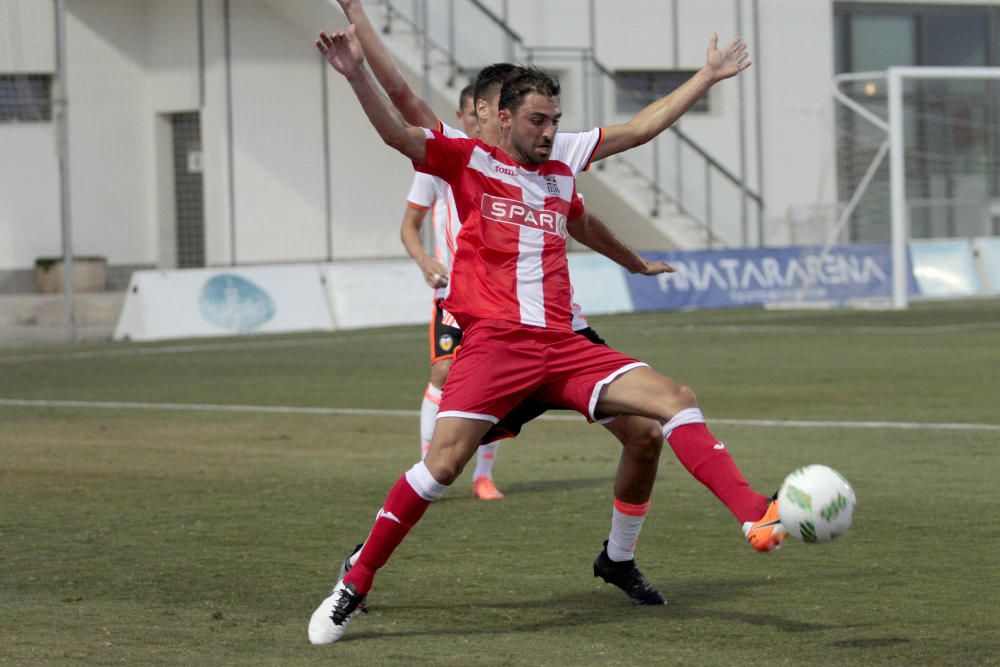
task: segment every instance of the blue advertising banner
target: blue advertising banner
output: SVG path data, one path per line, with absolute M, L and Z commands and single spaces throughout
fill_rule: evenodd
M 705 308 L 737 307 L 781 302 L 810 301 L 837 301 L 860 298 L 891 298 L 891 250 L 888 244 L 835 246 L 822 256 L 820 247 L 794 247 L 681 252 L 642 253 L 647 259 L 667 261 L 678 270 L 674 272 L 653 277 L 627 275 L 628 284 L 636 311 Z M 911 293 L 918 289 L 910 275 Z

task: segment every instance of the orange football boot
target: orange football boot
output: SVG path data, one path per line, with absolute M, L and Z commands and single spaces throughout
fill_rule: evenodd
M 764 516 L 755 522 L 744 522 L 743 527 L 744 534 L 751 546 L 758 552 L 769 553 L 777 550 L 788 535 L 781 522 L 778 512 L 778 505 L 776 495 L 769 500 Z
M 472 492 L 474 496 L 482 500 L 490 501 L 503 499 L 505 497 L 496 487 L 492 479 L 486 476 L 480 476 L 474 480 L 472 487 Z

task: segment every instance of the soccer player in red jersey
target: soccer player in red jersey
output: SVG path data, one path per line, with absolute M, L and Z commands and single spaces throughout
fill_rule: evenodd
M 431 326 L 431 379 L 425 391 L 420 414 L 422 456 L 426 451 L 432 437 L 442 389 L 462 335 L 457 323 L 439 304 L 447 294 L 447 279 L 460 224 L 448 184 L 439 178 L 417 172 L 409 193 L 401 229 L 403 244 L 420 268 L 428 285 L 435 289 L 434 313 Z M 634 570 L 634 546 L 647 508 L 662 443 L 657 422 L 640 417 L 629 416 L 604 423 L 623 443 L 622 477 L 612 513 L 613 525 L 605 555 L 614 564 L 616 585 L 628 591 L 636 604 L 662 604 L 662 598 L 638 580 L 641 574 Z M 576 240 L 616 262 L 631 272 L 651 275 L 674 270 L 668 263 L 647 261 L 618 240 L 597 216 L 587 216 L 568 228 Z M 514 411 L 486 437 L 489 441 L 479 446 L 473 480 L 473 495 L 484 500 L 494 500 L 503 498 L 492 480 L 492 468 L 500 438 L 516 436 L 523 424 L 546 410 L 547 406 L 527 405 Z M 495 65 L 485 69 L 477 79 L 476 86 L 469 86 L 460 93 L 460 105 L 456 115 L 462 128 L 461 132 L 436 121 L 447 136 L 477 137 L 481 127 L 473 102 L 475 91 L 495 105 L 502 83 L 515 66 Z M 598 344 L 605 343 L 589 325 L 578 305 L 573 303 L 573 330 Z M 435 240 L 433 257 L 424 250 L 419 235 L 423 220 L 430 209 Z M 499 134 L 492 127 L 496 122 L 494 113 L 490 122 L 484 123 L 489 137 Z M 620 524 L 629 526 L 623 535 L 616 528 Z M 632 479 L 639 473 L 644 479 Z
M 667 601 L 648 581 L 636 565 L 635 550 L 649 507 L 663 444 L 661 426 L 657 421 L 636 415 L 624 415 L 600 421 L 623 445 L 614 481 L 610 531 L 603 547 L 593 562 L 594 576 L 621 588 L 636 605 L 662 605 Z M 431 109 L 412 90 L 402 76 L 364 11 L 360 0 L 338 0 L 350 21 L 356 24 L 357 34 L 375 75 L 407 122 L 419 126 L 438 127 L 448 136 L 464 136 L 459 132 L 439 121 Z M 597 216 L 586 214 L 567 228 L 575 240 L 621 265 L 631 273 L 651 276 L 674 269 L 666 262 L 649 262 L 621 242 Z M 497 104 L 503 81 L 517 68 L 513 65 L 502 63 L 484 68 L 477 77 L 474 95 L 482 140 L 493 146 L 500 141 Z M 586 169 L 602 136 L 602 131 L 598 129 L 589 132 L 557 134 L 555 155 L 571 165 L 575 174 Z M 523 425 L 552 407 L 529 400 L 513 410 L 483 438 L 486 443 L 494 442 L 497 437 L 515 437 Z M 573 329 L 596 344 L 607 344 L 590 326 L 574 303 Z M 436 417 L 440 397 L 434 391 L 432 396 L 425 397 L 421 412 L 422 424 L 431 413 Z M 484 470 L 484 446 L 480 446 L 474 479 Z M 359 545 L 344 562 L 342 573 L 359 557 Z M 460 329 L 443 332 L 452 343 Z
M 450 183 L 463 224 L 452 270 L 451 291 L 444 304 L 465 330 L 465 344 L 450 373 L 428 457 L 407 471 L 391 489 L 356 563 L 314 612 L 308 634 L 315 644 L 339 640 L 352 617 L 361 611 L 375 575 L 433 500 L 439 498 L 461 471 L 481 439 L 500 418 L 528 397 L 575 409 L 592 420 L 604 415 L 639 414 L 663 423 L 663 434 L 688 469 L 725 480 L 709 487 L 729 506 L 736 505 L 752 531 L 777 505 L 751 489 L 717 439 L 708 431 L 692 391 L 624 354 L 592 344 L 572 332 L 569 282 L 565 249 L 566 225 L 582 214 L 570 165 L 551 158 L 560 114 L 557 82 L 540 70 L 521 71 L 504 83 L 498 107 L 502 138 L 499 148 L 474 139 L 451 139 L 438 132 L 406 125 L 377 90 L 364 66 L 364 58 L 353 25 L 330 36 L 321 33 L 317 46 L 331 65 L 347 78 L 371 123 L 387 144 L 410 158 L 416 169 L 442 177 Z M 748 66 L 734 42 L 721 53 L 712 39 L 707 66 L 686 86 L 705 89 Z M 608 132 L 605 140 L 622 150 L 631 133 Z M 683 461 L 687 453 L 699 461 Z
M 586 170 L 593 161 L 642 143 L 664 130 L 712 86 L 715 71 L 725 70 L 728 77 L 749 66 L 744 47 L 737 38 L 719 51 L 714 34 L 707 55 L 706 66 L 679 89 L 649 105 L 624 124 L 575 133 L 556 132 L 552 156 L 569 164 L 575 173 Z M 606 425 L 624 445 L 615 483 L 615 501 L 610 542 L 595 563 L 595 573 L 626 590 L 621 581 L 612 581 L 598 571 L 598 562 L 618 566 L 630 562 L 637 580 L 640 574 L 634 566 L 633 549 L 617 535 L 619 523 L 641 522 L 647 508 L 662 443 L 656 436 L 659 425 L 635 416 L 623 416 Z M 432 110 L 410 87 L 399 71 L 364 11 L 361 0 L 338 0 L 351 22 L 374 74 L 406 121 L 415 126 L 437 127 L 450 137 L 453 130 L 436 119 Z M 749 542 L 758 551 L 769 552 L 779 545 L 784 532 L 769 513 L 754 523 L 745 521 L 741 508 L 724 491 L 731 480 L 707 472 L 699 457 L 674 447 L 676 455 L 689 472 L 710 489 L 742 523 Z M 634 273 L 639 272 L 649 275 L 666 269 L 654 267 L 619 242 L 596 216 L 590 215 L 568 228 L 575 239 L 612 259 Z M 500 85 L 517 67 L 506 62 L 483 68 L 477 79 L 475 98 L 480 124 L 480 139 L 494 146 L 501 140 L 497 120 Z M 731 461 L 726 452 L 716 452 L 717 458 Z M 630 527 L 637 538 L 639 528 Z

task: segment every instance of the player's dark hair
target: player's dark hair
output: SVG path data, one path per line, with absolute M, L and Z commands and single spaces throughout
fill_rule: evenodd
M 474 85 L 470 83 L 461 90 L 459 97 L 459 103 L 458 108 L 461 110 L 465 105 L 465 101 L 468 99 L 474 99 L 474 93 L 475 89 Z
M 512 73 L 502 86 L 499 101 L 498 108 L 507 110 L 514 113 L 528 94 L 535 93 L 552 98 L 558 97 L 560 93 L 560 85 L 558 79 L 541 68 L 533 67 L 520 67 L 517 72 Z
M 509 63 L 495 63 L 484 68 L 479 72 L 475 80 L 474 87 L 474 103 L 481 99 L 488 102 L 490 98 L 498 93 L 501 89 L 504 83 L 512 74 L 521 69 L 519 66 Z

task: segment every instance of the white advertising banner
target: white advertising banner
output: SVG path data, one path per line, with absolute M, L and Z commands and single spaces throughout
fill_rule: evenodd
M 968 239 L 944 239 L 940 240 L 914 240 L 909 243 L 909 249 L 912 266 L 912 271 L 922 297 L 941 298 L 975 296 L 982 293 L 979 277 L 976 270 L 971 247 Z
M 118 340 L 151 340 L 192 337 L 225 336 L 323 330 L 333 330 L 330 311 L 322 283 L 322 271 L 318 264 L 162 271 L 141 271 L 133 274 L 119 321 L 112 338 Z
M 606 257 L 595 253 L 572 253 L 568 256 L 574 301 L 580 305 L 584 316 L 629 312 L 634 310 L 633 303 L 624 269 Z M 656 278 L 646 278 L 652 282 Z
M 327 264 L 322 267 L 332 312 L 335 329 L 351 329 L 411 324 L 428 324 L 432 313 L 433 291 L 426 283 L 420 270 L 413 261 L 406 259 Z

